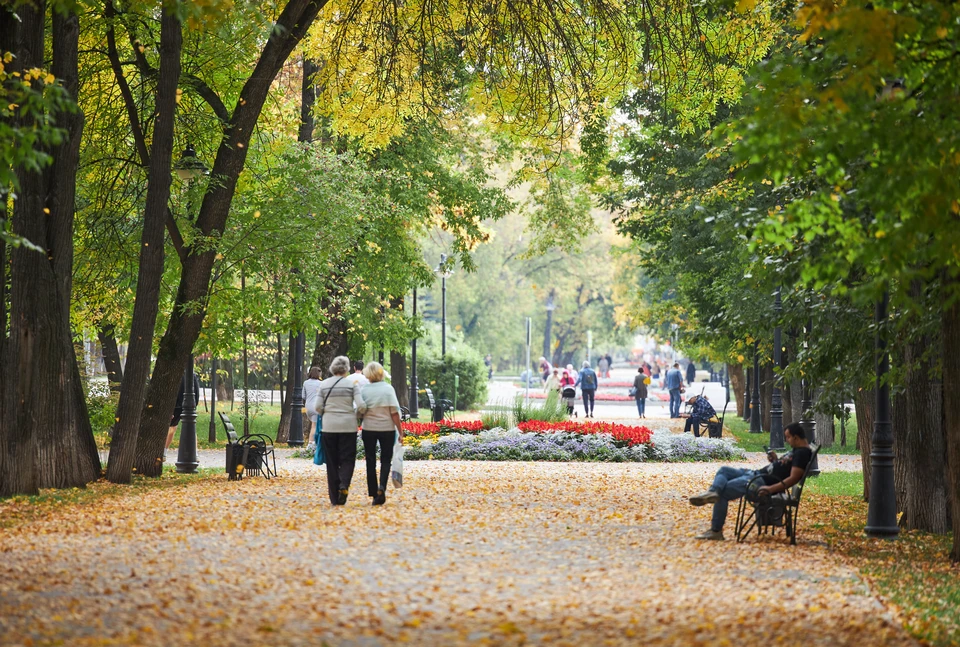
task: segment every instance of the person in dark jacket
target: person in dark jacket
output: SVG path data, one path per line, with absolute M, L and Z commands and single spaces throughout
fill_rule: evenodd
M 692 428 L 695 436 L 699 437 L 699 433 L 700 425 L 707 422 L 712 418 L 716 416 L 716 411 L 708 401 L 707 398 L 701 395 L 697 395 L 692 398 L 692 408 L 690 416 L 685 423 L 684 433 L 689 432 Z
M 649 379 L 645 373 L 642 366 L 635 377 L 633 385 L 634 391 L 634 395 L 638 410 L 638 414 L 640 418 L 645 418 L 645 403 L 648 396 L 648 390 L 646 380 Z
M 694 383 L 696 378 L 696 368 L 694 362 L 690 361 L 687 365 L 686 370 L 686 382 L 689 386 Z

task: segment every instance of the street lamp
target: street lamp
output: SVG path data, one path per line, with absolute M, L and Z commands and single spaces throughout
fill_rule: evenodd
M 303 397 L 303 383 L 302 376 L 303 360 L 305 349 L 305 334 L 302 330 L 293 337 L 294 333 L 291 333 L 291 341 L 294 345 L 294 362 L 293 373 L 294 385 L 293 392 L 290 402 L 290 422 L 287 445 L 293 447 L 299 447 L 304 444 L 303 425 L 303 418 L 302 411 L 305 405 Z
M 886 377 L 889 370 L 889 355 L 884 331 L 889 297 L 886 291 L 876 305 L 875 315 L 876 335 L 876 413 L 872 439 L 870 493 L 867 522 L 865 533 L 872 537 L 894 539 L 898 534 L 897 513 L 894 469 L 893 436 L 890 412 L 890 391 Z
M 411 342 L 411 378 L 410 387 L 409 410 L 410 417 L 415 419 L 419 417 L 419 394 L 417 370 L 417 339 L 415 336 Z M 417 311 L 417 290 L 414 286 L 413 293 L 413 307 L 412 314 L 414 319 L 416 319 Z
M 816 444 L 816 423 L 813 411 L 813 400 L 812 388 L 805 372 L 801 382 L 802 398 L 801 406 L 802 416 L 800 422 L 804 429 L 807 441 L 812 444 Z M 810 338 L 812 331 L 812 319 L 809 319 L 805 325 L 805 330 L 804 349 L 808 348 Z M 809 469 L 808 475 L 817 477 L 820 473 L 816 456 L 814 456 L 813 463 Z
M 769 448 L 777 450 L 783 449 L 784 445 L 782 397 L 778 378 L 775 374 L 771 392 L 771 418 Z M 774 311 L 775 317 L 774 340 L 774 354 L 773 359 L 774 367 L 779 368 L 782 360 L 781 333 L 780 319 L 782 314 L 781 288 L 777 287 L 775 292 Z
M 750 433 L 754 433 L 758 434 L 762 432 L 761 425 L 760 397 L 759 382 L 760 375 L 759 364 L 759 342 L 755 340 L 754 345 L 753 388 L 750 417 Z
M 442 326 L 441 335 L 441 359 L 445 358 L 446 350 L 446 279 L 452 275 L 452 273 L 447 266 L 448 258 L 446 254 L 441 254 L 439 264 L 435 269 L 436 274 L 441 277 L 442 292 L 441 307 L 441 322 Z
M 191 348 L 184 374 L 184 392 L 181 422 L 181 430 L 176 467 L 177 472 L 184 473 L 195 473 L 199 466 L 197 455 L 197 432 L 196 428 L 197 414 L 197 394 L 195 390 L 194 356 Z M 208 169 L 198 157 L 192 144 L 187 144 L 179 159 L 174 165 L 174 170 L 180 179 L 188 185 L 198 178 L 207 173 Z

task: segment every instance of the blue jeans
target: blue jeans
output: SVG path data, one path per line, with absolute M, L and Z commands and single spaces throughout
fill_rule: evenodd
M 582 389 L 581 393 L 585 411 L 585 415 L 592 415 L 594 407 L 596 389 Z
M 714 504 L 711 529 L 716 532 L 722 531 L 727 514 L 729 501 L 736 500 L 744 496 L 750 480 L 756 476 L 757 472 L 751 469 L 724 466 L 718 470 L 710 490 L 718 493 L 721 498 Z
M 645 398 L 636 398 L 636 402 L 638 410 L 638 414 L 641 416 L 645 415 Z
M 669 389 L 670 400 L 669 405 L 671 418 L 677 418 L 680 414 L 680 408 L 682 400 L 679 387 L 674 389 Z

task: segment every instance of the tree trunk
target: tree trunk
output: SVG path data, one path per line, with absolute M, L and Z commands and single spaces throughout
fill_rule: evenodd
M 730 380 L 730 386 L 733 390 L 733 394 L 736 410 L 736 415 L 742 418 L 744 414 L 744 403 L 743 396 L 745 389 L 744 379 L 745 380 L 743 368 L 741 365 L 727 364 L 727 369 Z
M 781 391 L 783 408 L 783 418 L 784 426 L 795 421 L 791 384 L 787 382 L 782 385 Z
M 153 348 L 153 339 L 159 308 L 161 281 L 163 275 L 165 224 L 170 191 L 177 92 L 181 70 L 182 28 L 178 17 L 173 11 L 164 11 L 161 19 L 160 62 L 156 102 L 157 115 L 153 133 L 141 241 L 138 277 L 124 381 L 122 385 L 107 468 L 107 479 L 116 483 L 130 483 L 140 429 L 140 412 L 144 402 Z M 137 464 L 138 471 L 159 474 L 162 469 L 162 451 L 153 458 L 156 464 L 147 469 L 145 465 Z M 173 411 L 172 403 L 156 413 L 168 420 Z M 180 366 L 180 374 L 185 370 L 185 360 Z
M 211 173 L 216 180 L 209 183 L 196 222 L 199 241 L 223 231 L 227 222 L 240 173 L 244 169 L 248 146 L 272 84 L 281 68 L 325 4 L 326 0 L 290 0 L 284 7 L 262 51 L 255 67 L 240 92 L 240 98 L 226 126 Z M 201 250 L 189 250 L 185 256 L 176 298 L 166 330 L 160 342 L 153 374 L 142 413 L 135 462 L 136 469 L 145 475 L 158 476 L 161 472 L 160 458 L 163 452 L 170 412 L 174 406 L 181 374 L 201 330 L 205 309 L 195 304 L 206 304 L 217 249 L 205 247 Z
M 392 378 L 392 384 L 401 407 L 408 407 L 409 403 L 409 383 L 407 373 L 407 367 L 406 354 L 401 351 L 391 350 L 390 355 L 390 370 Z
M 942 338 L 943 350 L 942 359 L 943 381 L 942 392 L 951 396 L 942 399 L 943 423 L 946 439 L 947 468 L 951 495 L 951 509 L 953 541 L 950 557 L 955 562 L 960 562 L 960 398 L 956 397 L 960 390 L 960 301 L 945 302 L 942 313 Z M 957 278 L 944 276 L 944 285 L 949 295 L 954 296 L 958 287 Z
M 22 493 L 35 494 L 40 487 L 79 487 L 99 477 L 99 458 L 90 426 L 69 320 L 69 305 L 72 279 L 75 182 L 83 117 L 79 112 L 50 115 L 66 133 L 61 144 L 49 151 L 54 164 L 43 170 L 16 168 L 20 184 L 13 212 L 13 233 L 46 250 L 46 254 L 22 246 L 14 248 L 11 255 L 10 336 L 0 360 L 3 372 L 3 403 L 0 412 L 0 496 Z M 45 2 L 19 6 L 17 23 L 6 9 L 0 10 L 5 26 L 0 29 L 0 49 L 17 54 L 7 72 L 45 66 Z M 54 11 L 52 20 L 53 60 L 51 70 L 72 98 L 77 98 L 77 60 L 79 25 L 77 16 Z M 30 122 L 20 122 L 21 128 L 33 127 Z
M 872 468 L 870 460 L 870 453 L 872 449 L 872 437 L 876 408 L 876 393 L 874 389 L 858 389 L 855 394 L 854 399 L 856 411 L 856 417 L 858 440 L 861 455 L 864 486 L 864 500 L 869 502 L 869 493 L 870 479 Z
M 290 334 L 288 344 L 288 354 L 286 384 L 284 400 L 286 404 L 282 407 L 280 420 L 275 441 L 278 444 L 287 442 L 289 438 L 289 433 L 291 413 L 289 404 L 292 400 L 295 381 L 295 374 L 296 360 L 295 362 L 297 340 L 296 335 Z
M 348 341 L 346 331 L 346 323 L 341 317 L 338 309 L 329 312 L 326 331 L 318 333 L 312 359 L 312 365 L 321 368 L 323 377 L 330 377 L 329 367 L 335 357 L 348 354 Z
M 102 324 L 98 329 L 98 337 L 111 391 L 116 392 L 120 391 L 123 376 L 122 371 L 122 364 L 115 336 L 115 327 L 111 324 Z
M 907 438 L 910 426 L 909 415 L 909 407 L 905 391 L 899 390 L 892 395 L 892 412 L 893 434 L 894 439 L 893 450 L 895 458 L 894 463 L 894 477 L 898 514 L 906 510 L 908 496 L 907 491 L 907 462 L 902 454 L 909 443 Z M 905 514 L 901 519 L 901 526 L 908 520 Z M 903 361 L 903 354 L 899 353 L 898 360 Z
M 828 412 L 823 412 L 815 408 L 814 417 L 816 428 L 816 433 L 817 443 L 823 447 L 833 447 L 835 440 L 834 412 L 832 408 Z M 823 393 L 823 388 L 817 388 L 814 393 L 815 401 L 818 405 Z

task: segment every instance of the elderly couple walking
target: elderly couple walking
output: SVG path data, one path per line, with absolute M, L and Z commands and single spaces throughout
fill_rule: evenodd
M 358 428 L 358 418 L 362 417 L 361 435 L 366 460 L 368 493 L 374 506 L 384 504 L 395 440 L 404 436 L 400 415 L 400 406 L 393 388 L 384 381 L 384 369 L 378 362 L 372 362 L 363 367 L 361 380 L 359 374 L 350 375 L 350 362 L 347 357 L 337 356 L 328 368 L 332 376 L 319 382 L 319 369 L 312 368 L 309 377 L 317 382 L 304 389 L 308 412 L 315 412 L 310 419 L 315 421 L 317 415 L 321 416 L 320 433 L 317 442 L 322 443 L 326 463 L 329 497 L 333 505 L 345 505 L 356 464 Z M 381 471 L 377 474 L 377 453 L 379 445 Z

